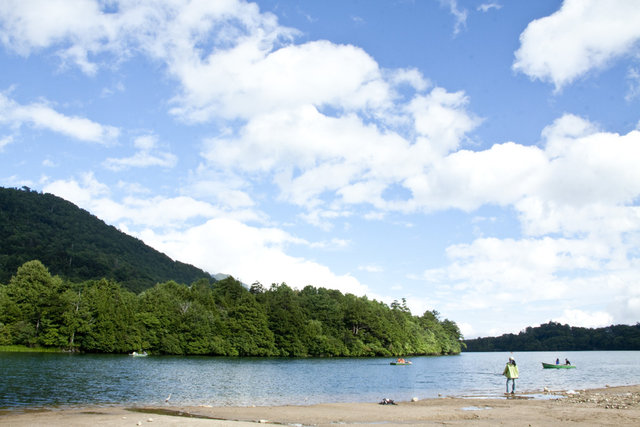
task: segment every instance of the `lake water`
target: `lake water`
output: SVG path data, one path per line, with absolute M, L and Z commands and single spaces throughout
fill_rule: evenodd
M 134 357 L 123 355 L 85 355 L 38 353 L 0 353 L 0 408 L 8 410 L 48 406 L 107 405 L 162 405 L 171 393 L 169 404 L 178 405 L 246 406 L 253 405 L 300 405 L 329 402 L 377 402 L 385 397 L 400 401 L 414 397 L 423 398 L 442 396 L 501 396 L 505 387 L 505 379 L 501 374 L 510 353 L 466 353 L 456 356 L 432 357 L 413 357 L 411 366 L 391 366 L 389 358 L 287 359 L 246 359 L 203 357 L 182 357 L 164 356 Z M 640 384 L 640 352 L 526 352 L 514 354 L 521 373 L 515 391 L 541 391 L 545 386 L 555 391 L 621 385 Z M 577 368 L 568 370 L 542 369 L 541 361 L 552 363 L 557 357 L 570 359 Z

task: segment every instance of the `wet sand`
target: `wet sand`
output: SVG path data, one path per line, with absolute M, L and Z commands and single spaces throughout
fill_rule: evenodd
M 395 405 L 381 405 L 377 403 L 343 403 L 302 406 L 252 407 L 182 407 L 169 405 L 160 407 L 107 407 L 42 410 L 23 413 L 13 412 L 0 412 L 0 426 L 168 426 L 254 426 L 258 424 L 321 426 L 344 424 L 351 426 L 382 424 L 386 426 L 464 425 L 492 426 L 496 425 L 541 426 L 559 425 L 592 426 L 640 426 L 640 385 L 632 386 L 585 390 L 580 390 L 575 393 L 555 392 L 541 392 L 535 395 L 523 394 L 501 398 L 474 398 L 446 397 L 408 402 L 399 402 Z

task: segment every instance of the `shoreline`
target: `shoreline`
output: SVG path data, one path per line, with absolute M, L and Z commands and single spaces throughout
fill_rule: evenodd
M 192 426 L 209 425 L 242 427 L 263 424 L 309 426 L 328 426 L 337 424 L 360 425 L 383 424 L 389 426 L 440 425 L 444 423 L 452 425 L 474 424 L 483 426 L 498 425 L 607 425 L 616 426 L 637 425 L 640 418 L 640 385 L 634 385 L 560 392 L 520 393 L 499 398 L 457 397 L 444 397 L 398 402 L 394 405 L 381 405 L 377 402 L 365 403 L 330 403 L 305 406 L 300 405 L 239 407 L 189 406 L 129 406 L 32 409 L 22 412 L 0 412 L 0 425 L 15 426 L 84 426 L 88 425 L 105 426 Z M 543 398 L 534 397 L 544 394 Z

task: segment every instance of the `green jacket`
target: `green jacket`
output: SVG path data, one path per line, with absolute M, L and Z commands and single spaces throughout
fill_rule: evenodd
M 509 379 L 514 379 L 519 377 L 519 374 L 517 366 L 507 363 L 503 372 L 503 375 L 507 377 Z

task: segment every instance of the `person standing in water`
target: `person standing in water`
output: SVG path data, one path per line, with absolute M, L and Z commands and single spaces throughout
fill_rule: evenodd
M 509 393 L 509 381 L 512 380 L 512 385 L 511 394 L 515 394 L 515 381 L 519 376 L 518 369 L 514 358 L 510 356 L 508 361 L 502 374 L 507 377 L 506 384 L 506 393 Z

